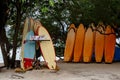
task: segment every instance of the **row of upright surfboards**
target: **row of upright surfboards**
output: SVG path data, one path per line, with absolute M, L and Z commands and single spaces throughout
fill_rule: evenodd
M 93 25 L 92 25 L 86 29 L 83 24 L 80 24 L 77 29 L 74 24 L 71 24 L 68 30 L 68 32 L 66 42 L 64 53 L 64 61 L 67 62 L 91 62 L 92 60 L 93 53 L 95 56 L 95 61 L 98 62 L 102 62 L 104 59 L 105 63 L 112 63 L 113 61 L 115 48 L 116 40 L 116 36 L 114 31 L 110 25 L 105 26 L 101 23 L 96 27 Z

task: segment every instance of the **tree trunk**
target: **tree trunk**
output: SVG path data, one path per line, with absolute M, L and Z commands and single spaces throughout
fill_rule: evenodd
M 8 61 L 7 53 L 4 45 L 6 44 L 2 43 L 1 44 L 1 49 L 3 57 L 4 64 L 5 66 L 9 66 Z
M 3 57 L 4 63 L 5 66 L 9 66 L 10 65 L 9 62 L 9 54 L 8 54 L 10 50 L 10 45 L 8 41 L 8 38 L 6 37 L 6 33 L 4 28 L 3 27 L 0 33 L 0 44 Z
M 9 0 L 0 0 L 0 44 L 3 57 L 5 67 L 6 66 L 10 65 L 8 64 L 8 60 L 9 61 L 7 56 L 10 49 L 9 46 L 10 46 L 8 40 L 7 36 L 6 35 L 5 29 L 5 25 L 7 21 L 8 13 L 9 12 L 8 3 Z
M 16 21 L 15 31 L 13 39 L 13 52 L 11 64 L 11 68 L 15 68 L 15 63 L 16 53 L 18 40 L 18 36 L 20 29 L 21 15 L 21 10 L 20 3 L 18 3 L 17 7 L 16 5 L 17 10 L 17 14 Z

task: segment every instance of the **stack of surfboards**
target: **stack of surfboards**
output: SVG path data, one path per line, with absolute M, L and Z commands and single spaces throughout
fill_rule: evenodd
M 104 26 L 103 23 L 99 23 L 97 27 L 96 27 L 92 24 L 86 29 L 83 24 L 80 24 L 77 29 L 74 24 L 71 24 L 68 31 L 66 42 L 64 53 L 64 61 L 67 62 L 91 62 L 94 55 L 94 57 L 96 62 L 102 62 L 104 58 L 106 64 L 107 63 L 112 63 L 114 57 L 115 45 L 116 41 L 116 37 L 115 33 L 113 29 L 110 25 Z
M 24 25 L 23 33 L 22 37 L 22 41 L 21 56 L 21 67 L 24 71 L 25 70 L 24 59 L 25 58 L 31 59 L 33 60 L 35 56 L 36 50 L 39 46 L 41 50 L 40 54 L 42 51 L 42 55 L 49 69 L 56 69 L 57 65 L 55 59 L 56 61 L 55 57 L 56 59 L 55 51 L 52 40 L 48 32 L 45 28 L 45 27 L 42 26 L 40 22 L 36 20 L 36 21 L 31 18 L 26 18 Z M 39 44 L 36 44 L 37 43 Z

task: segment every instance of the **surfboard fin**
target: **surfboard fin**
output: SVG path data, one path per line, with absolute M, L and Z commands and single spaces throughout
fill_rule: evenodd
M 61 69 L 56 65 L 56 66 L 55 70 L 58 71 Z
M 15 72 L 20 73 L 25 73 L 26 71 L 21 68 L 17 68 L 16 67 Z

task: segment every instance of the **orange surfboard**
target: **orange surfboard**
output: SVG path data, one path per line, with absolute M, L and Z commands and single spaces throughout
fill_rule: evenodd
M 72 61 L 73 51 L 75 39 L 75 29 L 76 29 L 74 24 L 71 24 L 67 35 L 66 43 L 64 53 L 64 61 L 68 62 L 71 61 Z
M 90 62 L 92 57 L 93 49 L 94 37 L 94 33 L 90 27 L 89 27 L 86 32 L 85 35 L 84 45 L 83 54 L 83 61 L 86 62 Z
M 109 35 L 105 35 L 105 62 L 108 63 L 112 63 L 114 56 L 115 47 L 116 41 L 116 35 L 115 34 L 111 34 Z M 114 30 L 108 25 L 106 28 L 105 34 L 106 32 L 106 34 L 113 33 L 114 33 Z
M 95 39 L 95 58 L 96 62 L 101 62 L 103 57 L 104 48 L 104 32 L 105 32 L 103 28 L 105 26 L 101 24 L 103 26 L 97 26 L 97 29 Z M 101 34 L 102 32 L 103 34 Z M 100 32 L 101 32 L 101 33 L 100 34 Z
M 83 49 L 84 39 L 85 33 L 85 29 L 83 24 L 80 24 L 77 30 L 76 35 L 75 42 L 74 51 L 74 55 L 73 60 L 74 62 L 78 62 L 82 60 L 82 54 L 83 56 L 82 52 L 83 54 Z

